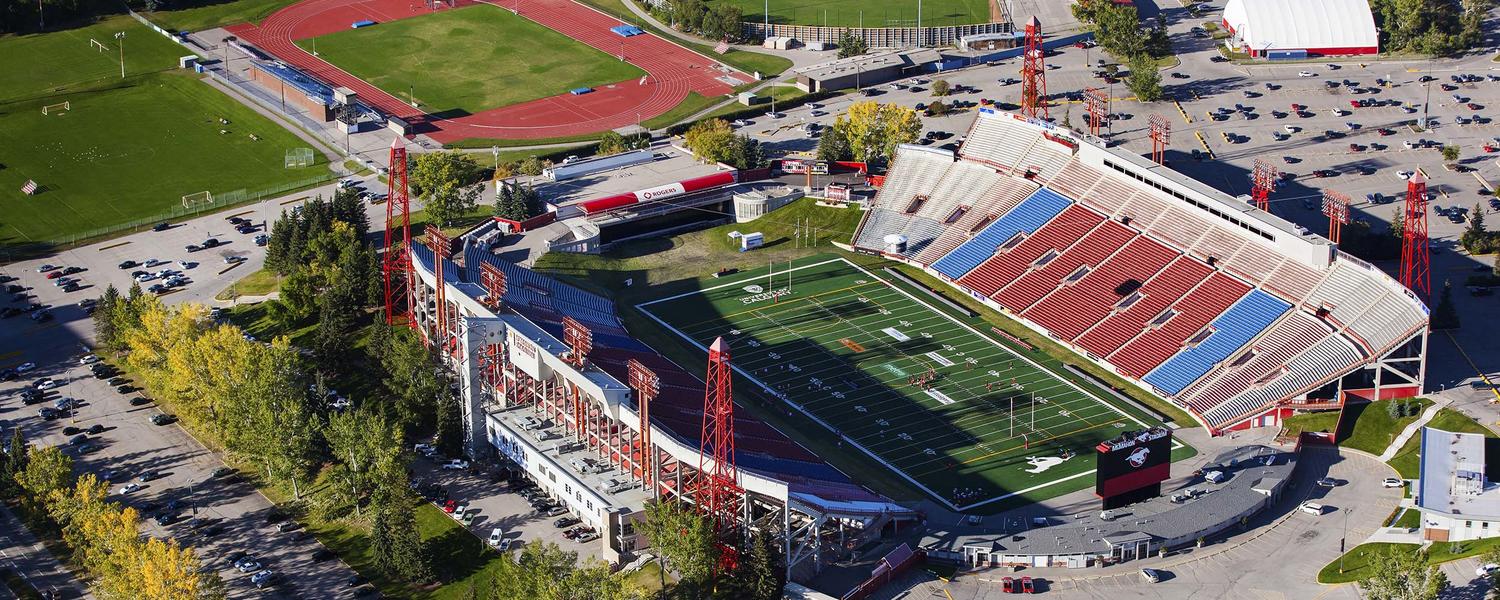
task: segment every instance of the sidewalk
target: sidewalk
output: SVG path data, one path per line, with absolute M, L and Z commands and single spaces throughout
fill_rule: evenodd
M 1437 396 L 1433 404 L 1423 411 L 1419 418 L 1407 426 L 1378 458 L 1383 462 L 1388 462 L 1404 447 L 1408 440 L 1430 421 L 1437 413 L 1441 409 L 1446 407 L 1450 401 Z

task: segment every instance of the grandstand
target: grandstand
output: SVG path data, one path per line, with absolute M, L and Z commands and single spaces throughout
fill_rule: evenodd
M 967 294 L 1037 330 L 1144 389 L 1182 407 L 1213 432 L 1275 423 L 1299 407 L 1338 405 L 1348 395 L 1385 399 L 1420 393 L 1425 365 L 1428 308 L 1388 275 L 1297 226 L 1168 169 L 1075 132 L 1008 113 L 983 108 L 957 155 L 918 146 L 900 146 L 882 188 L 853 238 L 854 247 L 918 265 Z

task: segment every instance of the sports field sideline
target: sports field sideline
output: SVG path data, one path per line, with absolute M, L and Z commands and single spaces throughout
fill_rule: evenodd
M 737 371 L 842 438 L 840 442 L 861 450 L 955 510 L 969 509 L 1010 498 L 1042 499 L 1093 485 L 1093 446 L 1124 431 L 1159 424 L 1128 406 L 1116 406 L 1043 368 L 1022 351 L 1014 350 L 844 259 L 821 256 L 794 265 L 735 276 L 731 282 L 638 305 L 648 315 L 704 351 L 716 336 L 725 336 Z

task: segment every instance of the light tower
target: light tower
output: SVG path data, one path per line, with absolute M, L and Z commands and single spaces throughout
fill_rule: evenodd
M 1103 90 L 1091 87 L 1084 90 L 1084 97 L 1087 113 L 1090 117 L 1089 126 L 1090 134 L 1097 137 L 1102 127 L 1107 114 L 1108 95 Z
M 1328 238 L 1336 244 L 1340 243 L 1342 226 L 1349 223 L 1349 209 L 1350 199 L 1344 194 L 1326 189 L 1323 194 L 1322 209 L 1324 214 L 1329 217 L 1329 231 Z
M 1046 105 L 1045 60 L 1045 51 L 1042 44 L 1041 24 L 1034 15 L 1025 27 L 1025 43 L 1023 56 L 1022 75 L 1021 110 L 1026 117 L 1036 119 L 1046 119 L 1050 116 Z
M 510 400 L 510 388 L 504 373 L 504 367 L 506 360 L 504 343 L 498 340 L 481 348 L 482 373 L 490 387 L 499 398 L 504 398 L 507 405 Z M 497 314 L 501 311 L 507 284 L 505 274 L 493 264 L 486 262 L 480 265 L 480 283 L 486 294 L 481 300 L 484 306 Z
M 1166 117 L 1160 114 L 1152 114 L 1148 119 L 1149 133 L 1152 144 L 1152 155 L 1151 160 L 1159 164 L 1164 164 L 1164 152 L 1170 140 L 1170 133 L 1171 129 L 1170 122 Z
M 1403 229 L 1403 244 L 1400 268 L 1400 279 L 1403 284 L 1425 301 L 1430 297 L 1430 259 L 1428 233 L 1426 217 L 1427 207 L 1426 178 L 1419 169 L 1408 180 Z
M 411 268 L 409 248 L 411 242 L 407 169 L 407 153 L 399 135 L 391 144 L 387 178 L 388 190 L 382 270 L 385 318 L 388 325 L 404 324 L 414 326 L 412 318 L 412 298 L 409 287 L 411 279 Z
M 729 538 L 735 529 L 741 495 L 736 469 L 730 359 L 728 344 L 720 337 L 715 340 L 709 349 L 698 473 L 692 496 L 700 511 L 712 521 L 721 541 Z M 736 555 L 732 544 L 723 544 L 720 567 L 733 567 Z
M 440 350 L 446 351 L 449 338 L 449 328 L 445 289 L 445 266 L 446 260 L 451 254 L 451 246 L 449 238 L 434 224 L 427 224 L 427 244 L 433 253 L 435 292 L 435 321 L 432 335 L 429 339 L 429 343 L 435 339 Z
M 1252 196 L 1254 207 L 1264 211 L 1269 211 L 1269 195 L 1275 188 L 1278 170 L 1269 163 L 1260 159 L 1255 159 L 1252 174 Z
M 649 408 L 651 403 L 659 393 L 659 377 L 642 363 L 633 358 L 627 362 L 629 384 L 635 394 L 639 419 L 639 436 L 637 442 L 640 449 L 637 460 L 637 465 L 641 470 L 641 477 L 647 487 L 654 484 L 652 474 L 653 454 L 651 447 L 651 439 L 649 419 Z

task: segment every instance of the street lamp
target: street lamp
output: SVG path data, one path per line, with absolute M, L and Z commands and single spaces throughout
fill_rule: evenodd
M 227 78 L 232 82 L 232 58 L 229 50 L 230 44 L 238 40 L 237 36 L 226 36 L 223 40 L 225 64 L 225 73 Z
M 117 45 L 119 46 L 120 54 L 120 60 L 121 76 L 122 80 L 126 76 L 125 65 L 123 50 L 123 41 L 127 33 L 123 32 L 117 32 L 114 36 L 117 41 Z

